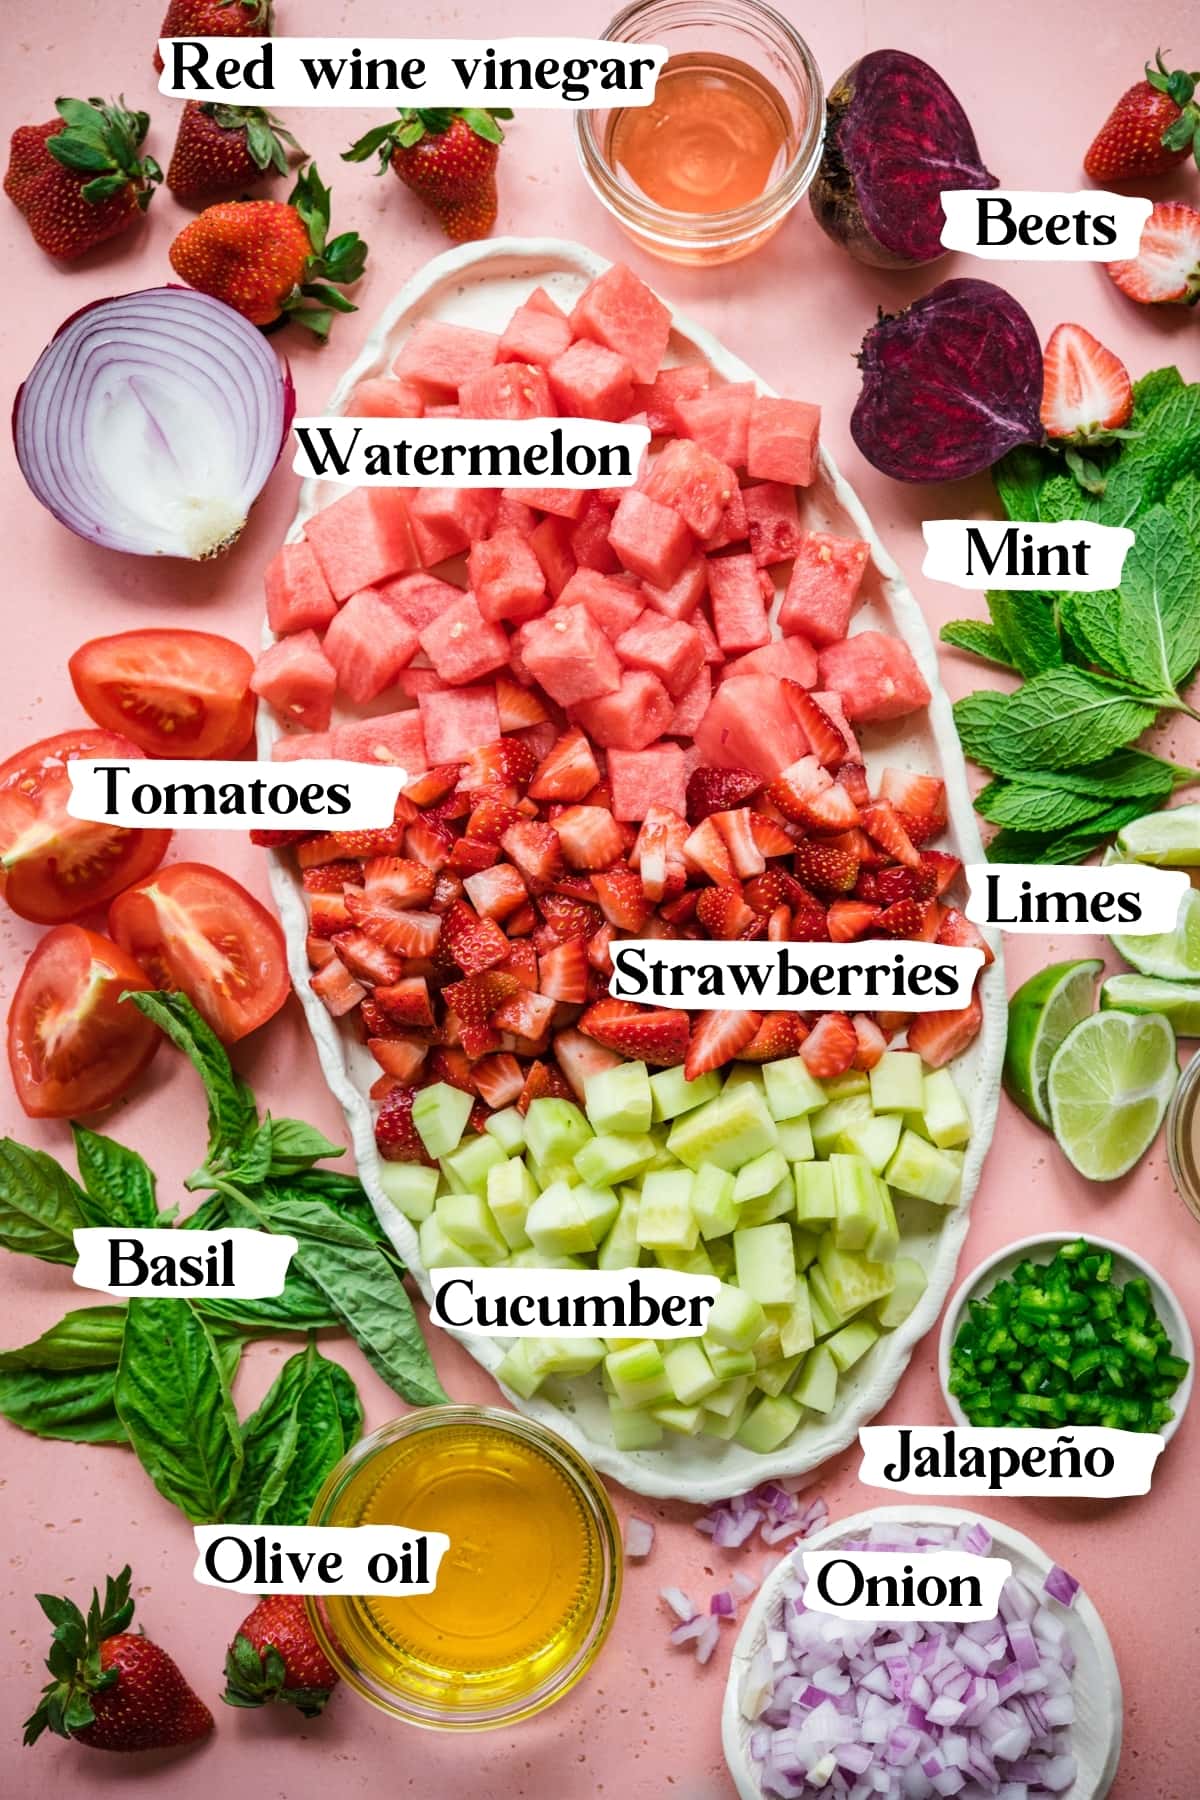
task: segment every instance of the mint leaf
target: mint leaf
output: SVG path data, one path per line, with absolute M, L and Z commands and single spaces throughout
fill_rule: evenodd
M 1119 637 L 1130 678 L 1150 691 L 1171 695 L 1200 662 L 1200 554 L 1167 508 L 1157 504 L 1138 518 L 1135 541 L 1125 559 L 1120 591 Z
M 1041 519 L 1040 498 L 1042 487 L 1055 468 L 1054 460 L 1049 454 L 1031 445 L 1022 445 L 1008 452 L 992 469 L 994 484 L 1004 510 L 1011 521 L 1035 522 Z
M 1200 550 L 1200 475 L 1188 474 L 1173 485 L 1167 495 L 1165 504 L 1168 511 L 1190 540 L 1194 549 Z
M 1108 802 L 1103 796 L 1081 794 L 1065 789 L 1039 786 L 1035 780 L 1010 782 L 1001 780 L 992 783 L 977 796 L 975 806 L 980 815 L 992 823 L 1017 829 L 1044 832 L 1060 831 L 1093 819 L 1107 810 Z
M 77 1184 L 51 1156 L 7 1138 L 0 1141 L 0 1246 L 16 1252 L 31 1255 L 46 1261 L 74 1265 L 76 1256 L 72 1232 L 89 1224 L 86 1197 Z
M 939 633 L 941 641 L 1006 668 L 1015 668 L 1003 640 L 995 627 L 983 621 L 961 620 L 945 624 Z
M 235 1074 L 224 1046 L 184 994 L 163 992 L 131 992 L 123 997 L 156 1023 L 193 1064 L 204 1083 L 208 1099 L 209 1145 L 206 1166 L 209 1173 L 218 1173 L 231 1166 L 245 1151 L 258 1128 L 257 1106 L 251 1088 Z M 204 1180 L 191 1177 L 186 1185 L 205 1185 Z
M 1062 648 L 1056 623 L 1053 604 L 1036 593 L 989 592 L 985 596 L 994 626 L 1005 648 L 1009 661 L 1026 677 L 1063 664 Z
M 1061 788 L 1071 792 L 1097 796 L 1113 801 L 1124 797 L 1165 798 L 1177 786 L 1192 779 L 1192 771 L 1184 770 L 1151 754 L 1134 750 L 1123 750 L 1087 766 L 1057 770 L 1038 770 L 1034 778 L 1040 786 Z
M 155 1177 L 141 1156 L 112 1139 L 93 1132 L 73 1122 L 71 1127 L 74 1138 L 78 1170 L 87 1196 L 88 1224 L 137 1228 L 154 1227 L 164 1222 L 157 1209 Z
M 1143 815 L 1145 807 L 1141 800 L 1133 800 L 1115 805 L 1083 826 L 1058 833 L 1001 829 L 985 848 L 988 860 L 996 862 L 1040 863 L 1061 865 L 1081 862 L 1124 825 Z
M 1148 372 L 1133 384 L 1133 410 L 1131 423 L 1136 426 L 1145 426 L 1149 414 L 1162 402 L 1184 386 L 1183 379 L 1177 367 L 1169 366 Z
M 130 1299 L 115 1394 L 117 1412 L 142 1465 L 164 1498 L 176 1504 L 193 1524 L 226 1520 L 244 1462 L 241 1435 L 221 1351 L 195 1307 L 183 1299 Z
M 991 748 L 1000 760 L 989 765 L 1003 772 L 1062 767 L 1095 761 L 1128 743 L 1153 723 L 1157 708 L 1131 698 L 1125 690 L 1078 669 L 1063 667 L 1035 676 L 1009 698 L 989 733 Z
M 996 740 L 1010 703 L 1010 696 L 985 688 L 954 702 L 953 710 L 956 727 L 964 754 L 985 768 L 1001 770 L 1003 765 L 997 758 Z
M 1144 422 L 1144 435 L 1126 446 L 1108 482 L 1097 515 L 1104 524 L 1131 525 L 1139 513 L 1163 499 L 1177 479 L 1200 466 L 1200 383 L 1177 388 L 1156 406 Z
M 1100 668 L 1118 679 L 1133 681 L 1134 675 L 1125 651 L 1122 633 L 1122 602 L 1118 592 L 1111 590 L 1096 592 L 1063 593 L 1059 599 L 1059 617 L 1064 630 L 1081 659 Z

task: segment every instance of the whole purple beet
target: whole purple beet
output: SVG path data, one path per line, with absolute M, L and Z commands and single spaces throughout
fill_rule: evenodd
M 1027 313 L 1008 292 L 991 283 L 970 278 L 946 281 L 897 316 L 882 316 L 865 337 L 858 357 L 864 382 L 851 419 L 851 436 L 868 462 L 897 480 L 922 483 L 958 480 L 988 468 L 1015 445 L 1041 440 L 1040 408 L 1044 366 L 1037 333 Z
M 939 195 L 946 188 L 989 189 L 998 182 L 982 163 L 973 130 L 957 98 L 935 70 L 920 59 L 898 50 L 879 50 L 862 57 L 839 78 L 828 98 L 826 134 L 821 164 L 810 191 L 812 211 L 827 234 L 860 261 L 882 267 L 915 267 L 946 254 L 940 240 L 945 219 Z

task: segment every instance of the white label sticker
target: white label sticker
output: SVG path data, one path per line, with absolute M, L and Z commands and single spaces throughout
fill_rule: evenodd
M 961 1551 L 928 1550 L 914 1554 L 892 1551 L 851 1551 L 835 1550 L 801 1552 L 807 1583 L 802 1599 L 806 1609 L 851 1620 L 884 1620 L 902 1622 L 952 1620 L 965 1623 L 996 1618 L 1002 1586 L 1012 1573 L 1012 1564 L 1002 1557 L 980 1556 Z
M 383 104 L 426 108 L 520 106 L 520 110 L 650 105 L 667 50 L 659 45 L 570 37 L 539 37 L 483 40 L 287 37 L 198 37 L 161 37 L 158 47 L 163 62 L 158 91 L 173 98 L 218 100 L 240 104 L 355 108 Z
M 1148 1493 L 1157 1458 L 1165 1446 L 1161 1435 L 1090 1426 L 1058 1429 L 874 1426 L 860 1428 L 859 1437 L 863 1455 L 858 1477 L 864 1485 L 915 1494 L 960 1495 L 1001 1494 L 1010 1497 L 1060 1496 L 1117 1498 Z
M 1124 560 L 1135 539 L 1133 530 L 1077 520 L 1049 523 L 1008 524 L 993 520 L 944 519 L 923 521 L 922 528 L 927 548 L 921 571 L 925 576 L 969 590 L 1044 591 L 1099 592 L 1115 589 L 1120 582 Z
M 987 260 L 1108 262 L 1135 257 L 1153 204 L 1149 199 L 1097 190 L 1070 192 L 1049 191 L 952 189 L 943 191 L 940 197 L 945 219 L 940 241 L 947 249 L 958 250 Z
M 710 942 L 629 939 L 611 944 L 613 970 L 608 991 L 616 998 L 647 1001 L 669 1008 L 777 1009 L 804 1012 L 878 1007 L 915 1012 L 947 1011 L 966 1005 L 985 955 L 977 948 L 930 945 L 923 942 L 881 941 L 841 943 Z
M 397 798 L 408 777 L 400 767 L 318 758 L 305 760 L 298 769 L 245 761 L 73 759 L 67 765 L 71 788 L 67 809 L 72 817 L 136 828 L 159 826 L 245 831 L 251 828 L 338 830 L 380 829 L 392 824 Z
M 263 1527 L 232 1524 L 209 1524 L 193 1528 L 198 1555 L 192 1575 L 199 1584 L 250 1594 L 336 1594 L 351 1596 L 427 1594 L 435 1590 L 440 1562 L 451 1545 L 447 1534 L 416 1531 L 400 1525 L 344 1527 L 311 1526 Z
M 633 486 L 650 440 L 649 427 L 635 424 L 607 424 L 598 420 L 538 418 L 514 421 L 446 418 L 390 421 L 378 418 L 317 416 L 297 419 L 293 425 L 297 446 L 292 469 L 303 477 L 373 486 L 492 488 L 513 487 L 580 489 Z
M 273 1298 L 282 1294 L 287 1271 L 298 1244 L 294 1236 L 245 1228 L 183 1232 L 170 1228 L 85 1227 L 73 1230 L 77 1259 L 72 1275 L 76 1285 L 117 1296 L 133 1294 L 187 1298 L 202 1294 L 241 1299 Z
M 1175 929 L 1181 900 L 1191 884 L 1185 871 L 1113 863 L 1102 867 L 1086 867 L 987 863 L 967 865 L 965 872 L 969 893 L 964 915 L 977 925 L 996 927 L 1014 934 L 1094 935 L 1098 930 L 1136 936 L 1164 934 Z
M 564 1337 L 621 1336 L 667 1338 L 699 1337 L 705 1332 L 709 1313 L 719 1294 L 720 1282 L 716 1277 L 649 1269 L 615 1271 L 445 1267 L 430 1272 L 435 1294 L 431 1315 L 436 1323 L 454 1332 L 511 1337 Z

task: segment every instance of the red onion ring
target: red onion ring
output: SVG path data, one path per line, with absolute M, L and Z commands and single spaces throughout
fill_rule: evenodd
M 163 286 L 101 300 L 71 316 L 43 352 L 16 397 L 12 428 L 18 463 L 33 493 L 63 525 L 91 543 L 129 553 L 204 559 L 232 545 L 280 455 L 296 407 L 292 379 L 257 329 L 224 303 L 184 287 Z

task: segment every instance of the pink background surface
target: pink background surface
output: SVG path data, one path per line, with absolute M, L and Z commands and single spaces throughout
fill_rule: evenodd
M 197 1796 L 454 1792 L 462 1800 L 732 1800 L 717 1725 L 731 1635 L 704 1672 L 666 1645 L 667 1621 L 656 1591 L 669 1581 L 700 1594 L 722 1584 L 728 1567 L 691 1528 L 691 1508 L 634 1501 L 661 1529 L 650 1565 L 630 1569 L 614 1636 L 591 1678 L 558 1708 L 512 1733 L 460 1739 L 402 1730 L 346 1693 L 313 1725 L 282 1712 L 236 1713 L 217 1704 L 223 1648 L 242 1612 L 239 1600 L 192 1584 L 190 1531 L 125 1450 L 44 1443 L 3 1425 L 2 1649 L 6 1794 L 100 1795 L 116 1786 Z M 765 254 L 720 272 L 682 271 L 632 255 L 577 171 L 569 116 L 547 111 L 516 119 L 503 154 L 500 231 L 581 237 L 599 252 L 628 259 L 781 390 L 821 401 L 827 441 L 919 594 L 931 623 L 979 611 L 974 598 L 920 579 L 922 517 L 988 511 L 987 482 L 932 492 L 893 485 L 866 467 L 849 442 L 846 420 L 857 387 L 853 355 L 879 304 L 892 311 L 950 274 L 992 274 L 1021 297 L 1044 339 L 1059 320 L 1078 319 L 1119 352 L 1135 373 L 1175 359 L 1193 381 L 1200 375 L 1196 317 L 1134 308 L 1090 265 L 980 265 L 958 257 L 908 277 L 865 270 L 834 250 L 802 206 Z M 897 44 L 932 61 L 964 101 L 987 161 L 1006 186 L 1069 189 L 1081 183 L 1081 154 L 1111 103 L 1159 42 L 1194 58 L 1183 1 L 1097 0 L 1090 8 L 1016 0 L 961 10 L 938 0 L 860 0 L 853 7 L 785 8 L 808 36 L 828 83 L 862 51 Z M 1126 1687 L 1125 1751 L 1113 1793 L 1123 1800 L 1190 1800 L 1200 1789 L 1195 1527 L 1200 1438 L 1193 1418 L 1164 1458 L 1150 1497 L 1122 1502 L 977 1503 L 1022 1528 L 1081 1577 L 1107 1622 Z M 168 622 L 215 629 L 256 647 L 260 628 L 260 572 L 292 517 L 295 479 L 281 467 L 233 556 L 215 567 L 165 565 L 93 551 L 67 534 L 29 497 L 4 446 L 5 613 L 3 754 L 83 721 L 66 677 L 66 656 L 87 636 Z M 34 1591 L 69 1591 L 83 1603 L 94 1580 L 132 1561 L 141 1622 L 168 1648 L 219 1715 L 216 1735 L 185 1757 L 109 1758 L 49 1739 L 27 1756 L 15 1746 L 40 1681 L 47 1630 Z M 1043 1228 L 1095 1229 L 1135 1246 L 1165 1271 L 1200 1323 L 1199 1236 L 1173 1191 L 1160 1145 L 1127 1181 L 1090 1190 L 1044 1137 L 1004 1100 L 960 1273 L 1015 1236 Z M 46 118 L 56 93 L 119 93 L 153 114 L 150 148 L 166 166 L 179 105 L 157 95 L 150 60 L 163 0 L 7 0 L 0 126 Z M 276 341 L 292 360 L 302 410 L 317 411 L 380 309 L 444 240 L 399 185 L 337 162 L 337 152 L 380 114 L 379 110 L 288 115 L 335 189 L 335 228 L 358 227 L 371 243 L 370 270 L 327 350 L 311 349 L 295 329 Z M 89 299 L 170 279 L 166 249 L 185 217 L 163 191 L 140 232 L 64 271 L 39 254 L 12 208 L 0 202 L 0 250 L 7 283 L 0 332 L 4 392 L 11 392 L 57 322 Z M 398 8 L 382 0 L 279 0 L 282 28 L 299 33 L 454 35 L 602 29 L 607 4 L 554 7 L 545 0 Z M 136 1098 L 117 1109 L 107 1128 L 148 1155 L 169 1201 L 204 1141 L 198 1084 L 165 1052 Z M 265 1105 L 309 1118 L 342 1142 L 346 1136 L 294 1003 L 237 1058 Z M 5 1342 L 26 1342 L 81 1298 L 61 1268 L 7 1257 L 0 1264 Z M 916 1423 L 945 1419 L 935 1376 L 935 1331 L 920 1348 L 883 1419 Z M 836 1516 L 889 1499 L 858 1484 L 856 1450 L 826 1467 L 816 1485 Z M 174 855 L 217 859 L 266 896 L 261 866 L 240 839 L 177 838 Z M 4 1011 L 37 929 L 0 910 L 0 992 Z M 492 1399 L 491 1383 L 460 1351 L 434 1345 L 445 1386 L 457 1399 Z M 1013 986 L 1045 960 L 1088 952 L 1086 940 L 1009 940 Z M 236 1394 L 243 1414 L 257 1402 L 287 1348 L 256 1344 L 246 1355 Z M 371 1428 L 399 1408 L 353 1347 L 330 1337 L 359 1383 Z M 64 1154 L 67 1128 L 28 1123 L 8 1097 L 6 1131 Z M 947 653 L 943 677 L 954 695 L 978 685 L 976 665 Z M 1195 171 L 1166 186 L 1195 200 Z M 1200 732 L 1173 747 L 1196 763 Z

